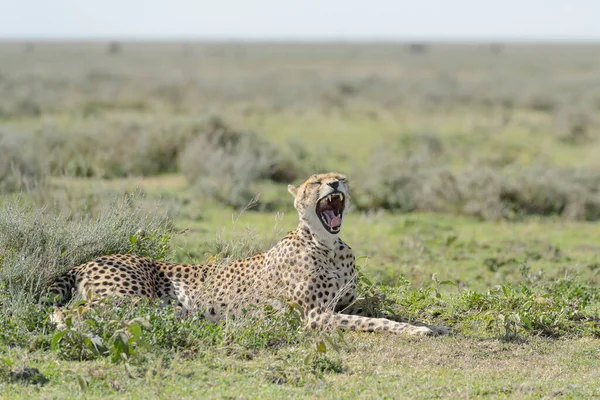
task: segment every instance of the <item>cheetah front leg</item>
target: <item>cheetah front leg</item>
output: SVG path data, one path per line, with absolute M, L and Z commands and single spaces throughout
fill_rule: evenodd
M 392 321 L 384 318 L 373 318 L 346 314 L 336 313 L 322 307 L 312 309 L 306 313 L 307 323 L 311 328 L 340 328 L 348 330 L 354 330 L 370 332 L 388 332 L 398 334 L 405 334 L 426 336 L 442 333 L 423 325 L 414 325 L 409 323 Z
M 408 325 L 417 328 L 427 328 L 435 334 L 444 335 L 450 332 L 447 327 L 430 325 L 420 322 L 408 322 L 407 319 L 396 315 L 380 315 L 380 313 L 373 309 L 373 304 L 371 304 L 365 299 L 360 299 L 353 302 L 352 304 L 345 307 L 336 308 L 340 315 L 345 316 L 356 316 L 365 317 L 370 320 L 389 321 L 395 324 Z

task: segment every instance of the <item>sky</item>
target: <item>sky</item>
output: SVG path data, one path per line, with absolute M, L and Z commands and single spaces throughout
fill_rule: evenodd
M 600 0 L 361 0 L 106 0 L 0 0 L 0 39 L 132 39 L 279 40 L 498 40 L 557 41 L 600 40 Z

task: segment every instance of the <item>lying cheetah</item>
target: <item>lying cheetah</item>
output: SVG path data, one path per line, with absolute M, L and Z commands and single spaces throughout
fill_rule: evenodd
M 267 299 L 277 306 L 285 302 L 295 303 L 301 307 L 306 324 L 313 328 L 324 327 L 366 331 L 402 333 L 421 335 L 443 333 L 444 329 L 356 315 L 351 306 L 356 299 L 356 281 L 355 258 L 350 247 L 338 237 L 349 202 L 349 186 L 346 177 L 337 173 L 327 173 L 312 176 L 300 186 L 289 185 L 288 190 L 294 197 L 294 205 L 299 215 L 299 226 L 266 252 L 226 265 L 193 265 L 171 264 L 133 255 L 111 255 L 74 267 L 56 281 L 49 290 L 51 296 L 58 300 L 57 305 L 64 304 L 74 291 L 84 295 L 104 296 L 109 295 L 159 298 L 166 302 L 174 300 L 186 310 L 201 305 L 207 319 L 216 320 L 256 303 L 264 304 Z

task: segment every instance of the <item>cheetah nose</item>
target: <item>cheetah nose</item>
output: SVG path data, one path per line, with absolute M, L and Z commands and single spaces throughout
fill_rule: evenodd
M 334 182 L 330 182 L 327 184 L 335 190 L 337 190 L 339 185 L 339 181 L 332 181 Z

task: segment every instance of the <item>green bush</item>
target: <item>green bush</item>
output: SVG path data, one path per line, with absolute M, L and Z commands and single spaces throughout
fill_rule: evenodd
M 16 164 L 21 170 L 26 166 L 41 166 L 49 175 L 58 176 L 113 178 L 129 176 L 149 176 L 176 171 L 178 167 L 177 161 L 180 153 L 192 139 L 211 131 L 215 117 L 179 117 L 161 118 L 150 116 L 126 116 L 118 115 L 99 118 L 92 116 L 85 117 L 79 116 L 65 121 L 58 118 L 48 118 L 44 125 L 35 129 L 25 131 L 18 135 L 10 135 L 14 144 L 2 152 L 30 155 L 27 159 Z M 2 158 L 2 163 L 7 164 L 17 156 Z M 16 147 L 20 151 L 13 151 Z
M 58 352 L 63 359 L 80 361 L 94 359 L 100 357 L 109 357 L 113 363 L 138 361 L 141 357 L 139 351 L 149 347 L 144 337 L 144 328 L 149 325 L 147 318 L 125 318 L 121 315 L 123 310 L 128 309 L 120 304 L 115 307 L 109 308 L 104 304 L 108 303 L 108 298 L 104 298 L 89 308 L 87 301 L 82 301 L 63 311 L 65 327 L 54 334 L 51 341 L 51 349 Z

